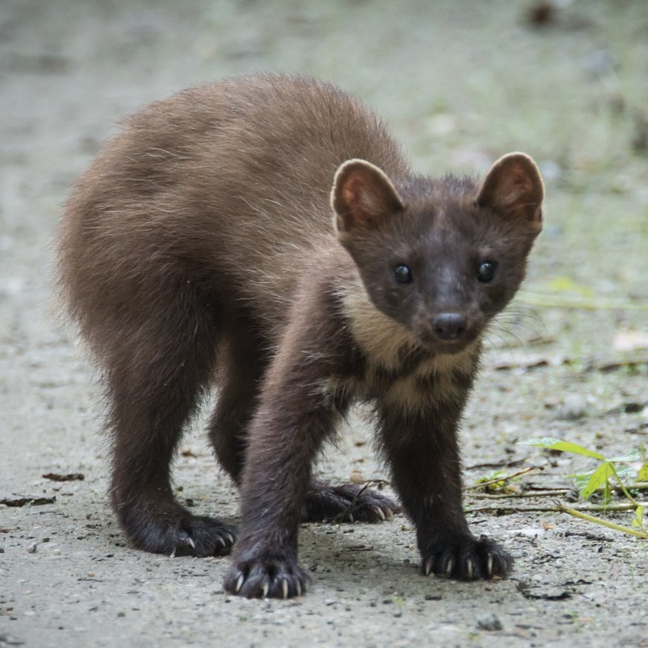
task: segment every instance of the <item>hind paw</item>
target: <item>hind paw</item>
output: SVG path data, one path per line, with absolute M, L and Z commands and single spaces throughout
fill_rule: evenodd
M 145 551 L 173 556 L 221 556 L 229 554 L 237 536 L 236 528 L 217 519 L 201 516 L 195 516 L 174 502 L 157 503 L 118 509 L 120 522 L 128 538 L 134 546 Z
M 347 484 L 335 487 L 325 484 L 315 485 L 309 493 L 307 498 L 304 519 L 308 521 L 320 521 L 351 522 L 357 521 L 368 522 L 379 522 L 392 519 L 394 513 L 401 509 L 391 499 L 372 489 L 356 484 Z

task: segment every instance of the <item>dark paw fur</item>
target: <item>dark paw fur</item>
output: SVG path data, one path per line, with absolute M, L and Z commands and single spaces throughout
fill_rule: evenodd
M 307 590 L 311 578 L 295 561 L 273 558 L 240 561 L 234 564 L 226 576 L 224 583 L 224 589 L 229 593 L 250 598 L 274 598 L 285 599 L 303 595 Z
M 351 522 L 357 521 L 368 522 L 379 522 L 392 519 L 394 513 L 399 512 L 399 508 L 392 500 L 378 492 L 365 486 L 350 484 L 335 487 L 324 484 L 317 484 L 309 493 L 306 501 L 304 519 L 308 521 L 320 521 Z
M 506 578 L 513 566 L 513 558 L 505 549 L 485 536 L 479 538 L 465 537 L 452 542 L 440 543 L 431 546 L 429 551 L 423 553 L 422 572 L 427 576 L 433 573 L 439 576 L 467 581 L 481 579 Z
M 229 554 L 236 538 L 236 528 L 213 518 L 194 516 L 178 505 L 158 506 L 154 508 L 132 509 L 126 514 L 120 514 L 120 521 L 129 539 L 135 547 L 153 553 L 165 554 L 171 556 L 220 556 Z

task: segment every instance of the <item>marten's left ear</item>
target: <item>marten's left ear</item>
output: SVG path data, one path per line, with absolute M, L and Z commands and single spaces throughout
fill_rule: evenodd
M 537 233 L 542 229 L 542 204 L 544 196 L 544 185 L 538 168 L 532 158 L 522 153 L 510 153 L 502 157 L 494 163 L 486 175 L 481 185 L 476 202 L 479 206 L 492 209 L 506 216 L 523 220 Z
M 335 213 L 335 225 L 338 236 L 341 240 L 351 236 L 354 231 L 373 229 L 392 214 L 404 210 L 403 202 L 393 184 L 384 172 L 374 165 L 364 160 L 354 159 L 345 162 L 337 169 L 331 194 L 331 204 Z

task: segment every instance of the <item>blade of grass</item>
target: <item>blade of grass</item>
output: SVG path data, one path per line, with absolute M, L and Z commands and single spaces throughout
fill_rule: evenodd
M 537 439 L 532 439 L 519 442 L 519 444 L 526 445 L 531 445 L 547 449 L 572 453 L 594 458 L 604 462 L 607 459 L 602 454 L 595 452 L 577 444 L 559 439 L 548 437 Z
M 559 512 L 563 512 L 586 521 L 598 524 L 623 533 L 644 539 L 648 539 L 648 532 L 638 530 L 616 524 L 587 514 L 570 507 L 557 503 L 556 508 Z

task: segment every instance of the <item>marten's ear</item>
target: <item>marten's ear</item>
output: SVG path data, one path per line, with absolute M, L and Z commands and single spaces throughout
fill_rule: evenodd
M 393 213 L 402 211 L 405 206 L 391 181 L 381 169 L 364 160 L 353 159 L 347 161 L 340 166 L 336 173 L 331 194 L 331 202 L 335 215 L 335 226 L 339 238 L 343 239 L 355 230 L 372 229 Z
M 479 206 L 492 209 L 506 216 L 520 219 L 525 222 L 538 234 L 542 228 L 542 203 L 544 195 L 544 185 L 538 168 L 532 158 L 522 153 L 510 153 L 502 157 L 494 163 L 486 175 L 481 185 L 476 202 Z

